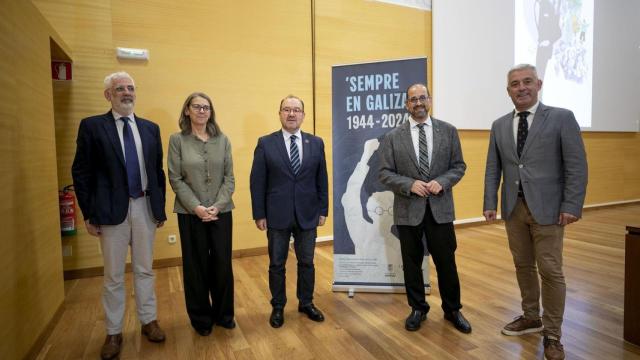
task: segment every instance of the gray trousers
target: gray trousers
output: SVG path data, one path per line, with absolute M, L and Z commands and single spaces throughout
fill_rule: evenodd
M 130 199 L 128 215 L 122 223 L 117 225 L 102 225 L 100 238 L 104 264 L 104 284 L 102 300 L 105 312 L 107 334 L 112 335 L 122 333 L 125 307 L 125 266 L 127 258 L 128 247 L 131 246 L 131 260 L 134 276 L 134 282 L 135 296 L 138 318 L 142 324 L 146 324 L 156 319 L 156 301 L 154 285 L 154 274 L 152 269 L 153 257 L 153 245 L 157 226 L 152 216 L 147 197 L 143 196 L 137 199 Z

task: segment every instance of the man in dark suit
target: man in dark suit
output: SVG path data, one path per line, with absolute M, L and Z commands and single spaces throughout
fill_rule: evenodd
M 313 260 L 318 226 L 324 225 L 328 212 L 328 180 L 323 142 L 321 138 L 299 130 L 305 116 L 303 100 L 291 94 L 281 101 L 279 113 L 282 129 L 260 138 L 255 149 L 250 181 L 253 215 L 257 228 L 267 231 L 269 259 L 269 285 L 272 296 L 271 303 L 273 308 L 270 318 L 270 325 L 276 329 L 284 324 L 283 310 L 287 301 L 285 285 L 285 267 L 290 237 L 294 236 L 294 246 L 297 259 L 297 285 L 298 311 L 306 314 L 311 320 L 319 322 L 324 320 L 323 313 L 313 305 L 313 294 L 315 279 L 315 272 Z
M 153 269 L 153 245 L 156 228 L 161 227 L 166 219 L 165 210 L 165 177 L 163 169 L 163 155 L 159 127 L 154 123 L 133 114 L 136 96 L 133 79 L 126 72 L 117 72 L 106 77 L 104 95 L 111 104 L 111 108 L 106 114 L 89 117 L 81 121 L 77 138 L 77 147 L 72 169 L 75 190 L 88 233 L 100 238 L 104 264 L 104 283 L 103 298 L 107 336 L 101 351 L 101 359 L 112 359 L 118 357 L 122 342 L 122 333 L 125 305 L 124 271 L 128 248 L 130 245 L 138 317 L 142 325 L 142 332 L 152 343 L 165 341 L 165 335 L 158 325 L 157 320 Z
M 436 267 L 444 317 L 463 333 L 471 333 L 471 326 L 461 313 L 460 286 L 455 259 L 456 239 L 453 223 L 455 217 L 452 190 L 453 186 L 459 182 L 466 170 L 458 134 L 455 127 L 445 122 L 429 117 L 431 98 L 425 84 L 414 84 L 407 89 L 406 107 L 411 115 L 411 119 L 386 135 L 380 149 L 381 159 L 379 180 L 394 192 L 393 217 L 399 233 L 407 298 L 412 310 L 405 322 L 406 331 L 417 331 L 430 310 L 425 298 L 424 280 L 421 267 L 425 251 L 422 239 L 426 235 L 426 245 Z
M 562 255 L 564 226 L 578 220 L 581 216 L 587 186 L 587 162 L 579 126 L 572 112 L 566 109 L 547 106 L 538 101 L 538 93 L 543 85 L 533 65 L 523 64 L 514 67 L 508 73 L 507 91 L 516 109 L 494 121 L 492 126 L 486 166 L 484 196 L 484 215 L 488 222 L 497 218 L 497 194 L 501 179 L 501 209 L 516 270 L 516 274 L 521 293 L 523 314 L 502 329 L 502 333 L 511 336 L 543 331 L 545 354 L 546 359 L 564 359 L 564 351 L 560 340 L 566 293 L 566 287 L 562 269 Z M 544 314 L 540 320 L 540 296 L 541 292 Z M 538 273 L 542 280 L 542 289 L 538 279 Z

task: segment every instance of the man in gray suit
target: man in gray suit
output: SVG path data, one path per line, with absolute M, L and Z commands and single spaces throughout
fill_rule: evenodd
M 431 98 L 425 85 L 416 83 L 407 89 L 406 107 L 411 115 L 411 119 L 386 135 L 380 148 L 381 160 L 379 180 L 394 193 L 393 218 L 399 234 L 407 299 L 412 310 L 405 322 L 406 331 L 417 331 L 429 310 L 425 297 L 423 274 L 421 268 L 425 251 L 422 239 L 426 234 L 426 245 L 436 267 L 444 317 L 463 333 L 471 333 L 471 327 L 460 311 L 460 287 L 455 260 L 456 239 L 453 225 L 454 211 L 452 187 L 460 181 L 466 169 L 456 128 L 450 124 L 430 117 Z
M 587 186 L 587 163 L 579 126 L 572 112 L 566 109 L 547 106 L 538 101 L 538 93 L 543 85 L 533 65 L 522 64 L 514 67 L 508 73 L 507 91 L 516 109 L 496 120 L 492 126 L 486 166 L 484 197 L 484 216 L 489 221 L 497 219 L 497 192 L 502 176 L 501 208 L 521 294 L 523 315 L 518 317 L 502 329 L 503 334 L 512 336 L 543 331 L 545 359 L 564 359 L 564 350 L 560 341 L 566 291 L 566 287 L 562 269 L 562 255 L 564 226 L 578 220 L 581 216 Z M 542 296 L 543 316 L 540 320 L 540 292 Z M 542 280 L 542 288 L 539 283 L 538 273 Z

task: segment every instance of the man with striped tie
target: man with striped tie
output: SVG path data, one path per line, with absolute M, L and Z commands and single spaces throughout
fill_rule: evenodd
M 419 329 L 430 308 L 426 301 L 423 274 L 421 268 L 425 251 L 422 239 L 426 235 L 426 247 L 434 262 L 438 277 L 438 284 L 445 319 L 453 324 L 456 329 L 464 333 L 471 333 L 471 326 L 461 313 L 460 286 L 455 260 L 456 240 L 453 224 L 455 218 L 452 191 L 453 186 L 459 182 L 466 170 L 458 134 L 454 126 L 429 116 L 431 97 L 425 84 L 414 84 L 407 89 L 406 107 L 411 116 L 409 120 L 386 135 L 380 148 L 381 160 L 379 178 L 394 194 L 393 217 L 399 233 L 407 298 L 412 310 L 405 322 L 406 331 L 415 331 Z
M 297 287 L 298 311 L 305 314 L 313 321 L 320 322 L 324 320 L 323 313 L 313 305 L 313 293 L 315 280 L 314 257 L 317 226 L 324 225 L 328 212 L 328 180 L 323 142 L 321 138 L 299 130 L 305 117 L 303 100 L 290 94 L 280 102 L 279 115 L 282 129 L 260 138 L 255 149 L 250 181 L 253 216 L 258 230 L 267 230 L 269 261 L 269 285 L 272 296 L 271 303 L 273 307 L 269 322 L 272 327 L 279 328 L 284 324 L 284 308 L 287 300 L 285 285 L 285 268 L 290 237 L 294 237 L 294 245 L 297 261 Z

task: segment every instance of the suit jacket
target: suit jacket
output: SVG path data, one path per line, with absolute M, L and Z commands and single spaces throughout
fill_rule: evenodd
M 304 230 L 314 229 L 318 226 L 319 216 L 328 216 L 328 180 L 323 142 L 321 138 L 301 131 L 302 151 L 302 160 L 300 169 L 297 175 L 293 173 L 282 132 L 279 130 L 271 134 L 259 138 L 255 151 L 250 177 L 250 184 L 253 216 L 254 220 L 266 218 L 268 227 L 275 229 L 287 229 L 297 220 L 298 225 Z
M 520 181 L 528 207 L 537 223 L 543 225 L 557 224 L 560 212 L 566 212 L 580 218 L 586 192 L 587 178 L 587 162 L 579 125 L 572 112 L 566 109 L 547 106 L 540 103 L 535 114 L 520 158 L 518 158 L 513 129 L 513 111 L 494 121 L 491 129 L 485 176 L 484 203 L 484 210 L 497 210 L 497 192 L 502 176 L 501 203 L 502 218 L 508 220 L 515 206 Z
M 394 224 L 417 226 L 423 221 L 425 210 L 428 203 L 432 211 L 436 223 L 446 223 L 454 221 L 455 217 L 452 188 L 464 175 L 466 168 L 462 153 L 460 141 L 456 128 L 452 125 L 443 121 L 431 118 L 433 126 L 433 145 L 430 167 L 430 179 L 423 179 L 419 171 L 419 165 L 413 145 L 410 131 L 410 122 L 406 122 L 399 127 L 387 133 L 383 140 L 380 150 L 381 160 L 379 175 L 379 180 L 394 192 Z M 427 181 L 435 180 L 444 188 L 439 195 L 430 195 L 428 202 L 423 198 L 410 192 L 411 187 L 416 179 Z
M 73 182 L 79 206 L 85 219 L 96 225 L 114 225 L 122 223 L 127 216 L 129 205 L 129 195 L 124 155 L 112 112 L 109 110 L 106 114 L 89 117 L 82 120 L 78 131 L 76 152 L 72 167 Z M 153 216 L 156 221 L 166 221 L 165 200 L 166 183 L 163 168 L 163 154 L 159 127 L 153 122 L 134 116 L 140 135 L 148 181 L 147 191 Z

